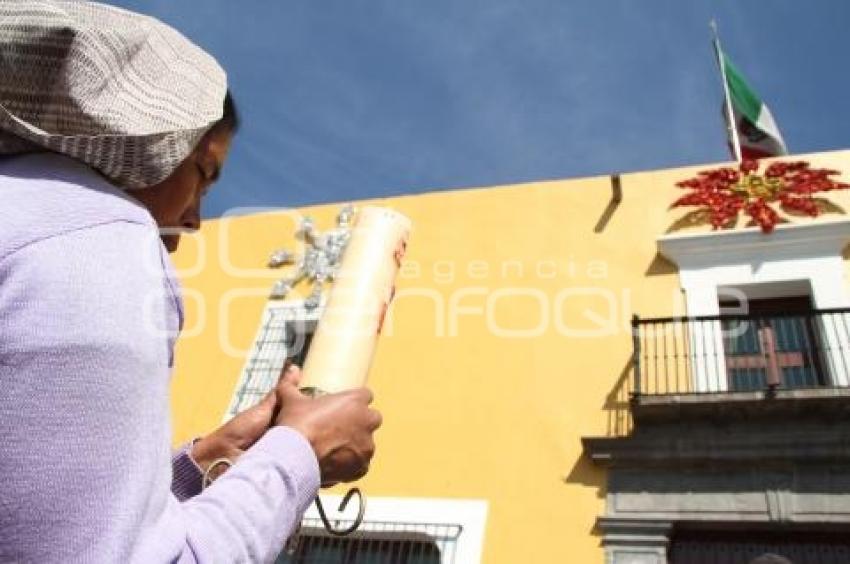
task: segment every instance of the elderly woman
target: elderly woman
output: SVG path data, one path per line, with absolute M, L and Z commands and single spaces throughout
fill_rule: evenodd
M 365 473 L 373 451 L 372 434 L 381 422 L 379 414 L 368 407 L 371 397 L 366 389 L 309 400 L 297 391 L 297 370 L 289 372 L 262 403 L 174 455 L 170 451 L 168 392 L 174 341 L 182 322 L 182 301 L 167 253 L 177 248 L 180 230 L 200 228 L 200 203 L 222 168 L 239 121 L 222 71 L 212 58 L 169 27 L 153 19 L 98 3 L 45 1 L 0 2 L 0 338 L 0 476 L 0 562 L 272 562 L 321 484 L 356 479 Z M 203 492 L 202 471 L 222 456 L 234 464 Z

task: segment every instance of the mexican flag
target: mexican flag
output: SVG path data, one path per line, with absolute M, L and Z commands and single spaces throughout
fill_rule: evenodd
M 760 158 L 787 154 L 788 152 L 775 120 L 767 106 L 747 83 L 740 72 L 734 65 L 725 53 L 721 53 L 722 64 L 730 98 L 741 151 L 742 158 Z

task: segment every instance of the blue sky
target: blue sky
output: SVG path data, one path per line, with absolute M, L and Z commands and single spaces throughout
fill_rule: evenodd
M 223 175 L 205 203 L 204 217 L 215 217 L 236 206 L 291 206 L 448 189 L 671 167 L 729 159 L 720 111 L 722 91 L 711 47 L 708 20 L 716 17 L 725 50 L 772 109 L 791 153 L 850 148 L 850 44 L 845 37 L 850 10 L 848 0 L 691 0 L 290 0 L 285 2 L 216 0 L 123 0 L 112 3 L 161 18 L 212 53 L 226 70 L 244 122 Z

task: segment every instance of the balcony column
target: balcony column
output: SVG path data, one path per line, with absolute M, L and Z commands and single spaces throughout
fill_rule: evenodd
M 691 351 L 694 373 L 693 392 L 720 392 L 727 391 L 728 385 L 724 353 L 722 325 L 720 321 L 688 320 L 689 350 Z M 679 274 L 688 305 L 688 315 L 692 317 L 707 316 L 719 316 L 720 310 L 717 288 L 699 283 L 699 277 L 694 281 L 692 272 Z
M 603 533 L 602 544 L 605 550 L 606 564 L 667 564 L 667 550 L 672 529 L 672 523 L 664 520 L 628 519 L 605 517 L 600 517 L 597 521 L 597 528 Z

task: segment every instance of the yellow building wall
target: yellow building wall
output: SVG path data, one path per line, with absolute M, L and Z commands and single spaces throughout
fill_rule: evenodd
M 647 318 L 685 313 L 676 268 L 656 254 L 656 240 L 685 210 L 668 210 L 669 204 L 684 192 L 673 184 L 710 165 L 622 175 L 622 202 L 613 203 L 611 177 L 564 180 L 398 197 L 372 202 L 395 208 L 411 218 L 415 227 L 390 318 L 369 379 L 385 422 L 377 437 L 378 451 L 370 474 L 360 485 L 371 496 L 481 498 L 489 502 L 483 561 L 489 564 L 570 562 L 601 563 L 604 557 L 593 523 L 604 512 L 605 474 L 582 457 L 580 438 L 626 432 L 628 423 L 625 388 L 632 345 L 628 322 L 633 312 Z M 269 211 L 206 222 L 200 234 L 186 239 L 174 258 L 185 287 L 187 316 L 185 335 L 179 340 L 172 401 L 175 444 L 209 431 L 221 422 L 260 322 L 268 291 L 281 272 L 264 268 L 271 250 L 294 246 L 293 236 L 300 213 L 314 217 L 320 229 L 332 227 L 339 204 L 290 211 Z M 850 151 L 806 156 L 814 164 L 850 171 Z M 850 194 L 839 194 L 834 201 L 850 210 Z

